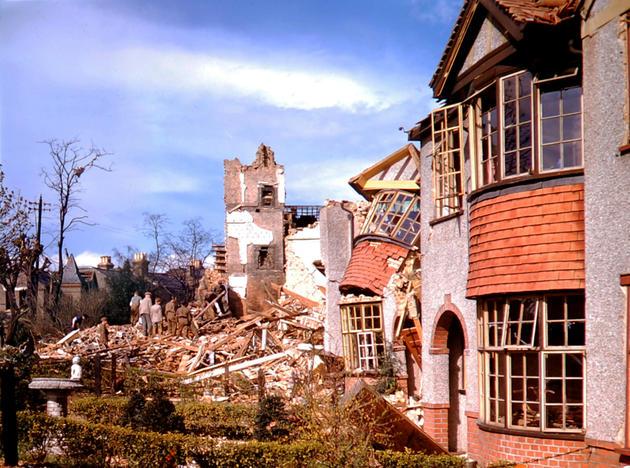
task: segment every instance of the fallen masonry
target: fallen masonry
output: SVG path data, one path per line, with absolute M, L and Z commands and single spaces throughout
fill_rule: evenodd
M 299 384 L 306 381 L 324 383 L 325 379 L 341 378 L 342 363 L 339 358 L 323 351 L 323 325 L 316 303 L 286 290 L 277 301 L 269 293 L 268 310 L 236 318 L 227 314 L 204 320 L 206 306 L 191 309 L 199 337 L 192 339 L 167 334 L 155 337 L 144 337 L 139 329 L 130 325 L 110 326 L 107 347 L 100 342 L 97 327 L 72 332 L 54 343 L 40 344 L 37 352 L 42 360 L 71 360 L 75 355 L 87 360 L 97 356 L 106 361 L 110 360 L 124 366 L 170 374 L 180 378 L 182 383 L 201 383 L 207 390 L 205 396 L 213 400 L 251 401 L 262 392 L 269 392 L 289 398 L 294 397 Z M 330 388 L 331 381 L 322 386 Z

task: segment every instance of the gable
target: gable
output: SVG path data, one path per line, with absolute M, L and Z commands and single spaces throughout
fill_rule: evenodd
M 469 50 L 458 76 L 460 76 L 489 54 L 508 42 L 508 39 L 487 16 L 483 22 L 472 45 Z
M 419 172 L 419 156 L 416 148 L 412 144 L 408 144 L 383 159 L 351 179 L 349 183 L 356 191 L 369 200 L 380 190 L 391 189 L 395 189 L 412 191 L 419 191 L 420 187 L 418 182 L 420 177 Z

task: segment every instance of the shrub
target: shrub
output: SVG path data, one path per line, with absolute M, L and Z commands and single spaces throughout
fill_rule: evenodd
M 217 437 L 226 437 L 230 439 L 247 439 L 252 437 L 252 428 L 255 420 L 256 408 L 250 405 L 221 402 L 206 403 L 202 402 L 187 402 L 176 405 L 176 413 L 183 418 L 184 428 L 187 433 Z
M 255 419 L 254 437 L 258 440 L 273 440 L 288 435 L 287 414 L 283 399 L 279 396 L 271 395 L 273 396 L 267 396 L 260 400 Z
M 449 455 L 428 455 L 420 453 L 406 452 L 399 452 L 388 450 L 375 452 L 376 458 L 383 468 L 463 468 L 465 465 L 465 460 L 461 457 Z
M 87 396 L 80 398 L 74 399 L 70 406 L 70 414 L 78 417 L 88 422 L 95 423 L 115 425 L 123 425 L 123 416 L 129 399 L 124 397 L 107 397 Z

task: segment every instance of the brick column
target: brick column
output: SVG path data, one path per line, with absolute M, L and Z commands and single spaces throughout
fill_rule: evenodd
M 424 411 L 424 423 L 423 430 L 437 442 L 446 449 L 448 448 L 448 412 L 450 405 L 447 403 L 438 404 L 432 403 L 420 403 Z

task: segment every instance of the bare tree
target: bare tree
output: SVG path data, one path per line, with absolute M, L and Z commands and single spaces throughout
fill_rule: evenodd
M 42 142 L 48 145 L 52 163 L 50 168 L 42 168 L 41 172 L 45 185 L 54 191 L 56 196 L 56 209 L 58 210 L 59 222 L 57 234 L 58 260 L 58 269 L 54 292 L 54 303 L 58 305 L 61 292 L 61 285 L 63 278 L 63 248 L 66 234 L 81 224 L 89 225 L 86 214 L 78 215 L 72 214 L 77 211 L 86 212 L 79 204 L 77 194 L 81 191 L 80 178 L 85 172 L 94 168 L 108 171 L 112 169 L 100 165 L 100 159 L 110 154 L 103 149 L 98 148 L 93 145 L 86 149 L 80 146 L 80 140 L 75 139 L 58 141 L 53 139 Z
M 9 310 L 9 321 L 6 336 L 8 343 L 17 344 L 12 342 L 18 321 L 28 312 L 35 313 L 37 305 L 37 290 L 40 273 L 49 266 L 47 262 L 41 268 L 35 265 L 42 252 L 42 246 L 38 241 L 33 230 L 34 227 L 29 215 L 29 204 L 25 199 L 15 192 L 4 187 L 4 174 L 0 169 L 0 283 L 6 292 Z M 16 289 L 21 276 L 26 284 L 26 296 L 24 303 L 18 303 Z
M 194 292 L 199 282 L 201 271 L 195 267 L 195 262 L 200 261 L 202 265 L 212 252 L 213 236 L 211 232 L 204 228 L 200 218 L 193 218 L 183 222 L 183 228 L 179 233 L 169 236 L 166 244 L 168 251 L 164 256 L 164 260 L 165 270 L 173 277 L 177 279 L 189 300 L 194 297 Z
M 152 273 L 156 273 L 156 270 L 163 269 L 165 265 L 164 257 L 168 254 L 169 234 L 166 230 L 166 226 L 170 223 L 168 217 L 164 214 L 151 213 L 143 212 L 143 223 L 141 230 L 145 236 L 153 241 L 155 250 L 149 254 L 149 259 L 152 265 Z

